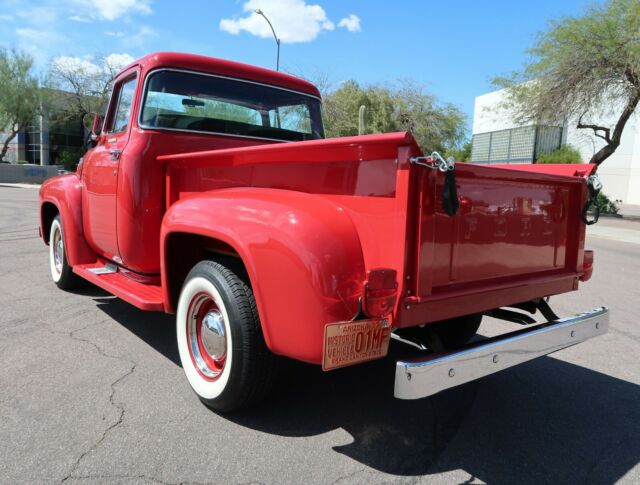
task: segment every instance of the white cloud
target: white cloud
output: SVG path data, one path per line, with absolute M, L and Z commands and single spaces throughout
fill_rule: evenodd
M 73 15 L 69 17 L 68 18 L 68 19 L 76 22 L 87 23 L 91 22 L 91 20 L 89 18 L 83 17 L 79 15 Z
M 335 24 L 328 18 L 324 9 L 319 4 L 310 5 L 303 0 L 249 0 L 243 4 L 243 11 L 248 13 L 248 16 L 232 19 L 221 19 L 220 24 L 220 29 L 231 34 L 236 35 L 243 31 L 262 38 L 272 37 L 271 29 L 263 17 L 255 13 L 255 9 L 261 9 L 272 23 L 276 33 L 283 43 L 295 43 L 312 41 L 324 30 L 334 30 Z
M 68 56 L 61 56 L 56 58 L 51 62 L 61 71 L 72 73 L 97 74 L 101 71 L 100 67 L 95 63 L 93 62 L 92 58 L 84 58 Z
M 75 0 L 75 3 L 86 7 L 96 16 L 100 19 L 112 21 L 117 19 L 129 13 L 135 13 L 148 14 L 152 13 L 151 4 L 151 0 Z
M 90 56 L 84 57 L 62 56 L 55 58 L 52 62 L 56 67 L 62 71 L 70 73 L 75 73 L 89 75 L 95 75 L 100 74 L 103 69 L 106 71 L 118 71 L 135 60 L 133 57 L 126 53 L 113 53 L 103 58 L 104 68 L 100 66 L 96 60 Z
M 56 22 L 58 18 L 58 9 L 54 6 L 48 6 L 44 5 L 42 6 L 35 6 L 22 9 L 15 12 L 16 15 L 32 24 L 36 24 L 43 25 Z
M 339 21 L 338 26 L 346 28 L 350 32 L 361 32 L 360 19 L 356 14 L 350 14 L 349 16 L 344 18 Z
M 115 70 L 120 70 L 135 60 L 132 56 L 126 53 L 112 53 L 105 58 L 105 63 L 110 67 Z
M 21 47 L 35 48 L 39 48 L 53 42 L 59 42 L 62 38 L 62 36 L 56 32 L 32 28 L 17 28 L 15 31 L 21 42 Z
M 150 27 L 142 25 L 136 32 L 114 31 L 109 31 L 105 32 L 105 35 L 120 39 L 124 39 L 124 41 L 128 47 L 142 47 L 149 38 L 158 36 L 158 32 Z
M 130 36 L 127 41 L 129 43 L 136 46 L 140 46 L 144 44 L 149 37 L 155 37 L 159 34 L 155 30 L 150 27 L 142 25 L 138 31 Z
M 11 15 L 5 14 L 1 14 L 0 16 L 0 20 L 6 21 L 10 21 L 14 20 L 14 17 Z

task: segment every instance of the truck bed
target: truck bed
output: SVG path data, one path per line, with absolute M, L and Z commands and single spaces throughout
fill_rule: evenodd
M 351 217 L 360 237 L 366 269 L 391 268 L 398 272 L 402 292 L 397 307 L 396 327 L 411 326 L 491 309 L 577 289 L 582 270 L 585 228 L 580 219 L 580 211 L 586 199 L 586 186 L 583 176 L 553 174 L 536 165 L 536 172 L 456 163 L 455 174 L 460 207 L 453 218 L 443 211 L 441 196 L 444 179 L 442 172 L 410 163 L 410 158 L 422 154 L 409 132 L 388 134 L 268 145 L 163 156 L 158 161 L 166 165 L 166 205 L 208 191 L 239 187 L 261 187 L 285 189 L 315 194 L 342 207 Z M 568 169 L 559 172 L 582 174 Z

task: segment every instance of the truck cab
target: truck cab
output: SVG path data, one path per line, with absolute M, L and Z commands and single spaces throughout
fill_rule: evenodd
M 163 155 L 217 149 L 245 147 L 263 144 L 324 138 L 318 91 L 310 84 L 292 77 L 230 62 L 216 62 L 214 67 L 207 58 L 160 53 L 148 56 L 127 67 L 117 76 L 102 130 L 97 138 L 95 146 L 85 155 L 81 167 L 83 228 L 87 243 L 94 252 L 135 272 L 147 274 L 160 274 L 160 257 L 158 244 L 148 245 L 143 241 L 158 240 L 165 207 L 165 179 L 157 157 Z
M 608 310 L 601 309 L 563 321 L 554 315 L 546 302 L 548 296 L 575 290 L 592 275 L 593 253 L 584 250 L 585 226 L 583 215 L 593 166 L 558 166 L 545 170 L 520 170 L 449 163 L 437 154 L 425 156 L 409 132 L 324 139 L 320 94 L 312 84 L 288 75 L 229 61 L 179 53 L 154 53 L 133 62 L 117 76 L 104 120 L 96 123 L 90 147 L 75 173 L 49 179 L 40 190 L 41 235 L 50 248 L 51 276 L 60 289 L 70 289 L 88 280 L 143 310 L 176 313 L 176 334 L 183 367 L 191 386 L 204 403 L 223 412 L 254 403 L 269 392 L 283 358 L 291 358 L 333 369 L 385 357 L 391 340 L 427 352 L 419 360 L 397 362 L 396 397 L 420 398 L 605 332 Z M 487 313 L 529 327 L 496 341 L 469 343 Z M 484 366 L 486 352 L 493 353 L 501 365 Z M 546 321 L 539 325 L 524 313 L 541 312 Z

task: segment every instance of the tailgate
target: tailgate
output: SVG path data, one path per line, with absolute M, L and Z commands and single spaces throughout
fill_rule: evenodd
M 407 274 L 411 284 L 411 294 L 402 310 L 421 304 L 423 311 L 412 311 L 414 324 L 485 310 L 577 288 L 577 280 L 581 273 L 585 228 L 580 215 L 587 193 L 584 178 L 497 168 L 460 163 L 455 166 L 457 193 L 460 205 L 456 215 L 450 218 L 442 208 L 443 172 L 421 166 L 411 165 L 409 208 L 409 225 L 415 228 L 409 251 Z M 434 303 L 429 311 L 424 311 L 427 303 Z

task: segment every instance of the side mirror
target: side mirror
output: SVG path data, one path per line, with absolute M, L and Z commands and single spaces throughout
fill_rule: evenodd
M 91 126 L 89 134 L 87 138 L 86 144 L 88 149 L 95 147 L 101 132 L 103 123 L 103 117 L 98 114 L 94 114 L 93 120 Z M 89 114 L 87 114 L 83 120 L 84 128 L 88 128 L 87 118 Z

